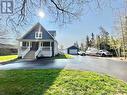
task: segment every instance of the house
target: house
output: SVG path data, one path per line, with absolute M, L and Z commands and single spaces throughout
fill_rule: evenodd
M 7 44 L 0 43 L 0 55 L 4 55 L 17 54 L 17 47 L 15 45 Z
M 75 46 L 72 46 L 67 49 L 68 54 L 77 55 L 79 50 L 80 49 Z
M 26 34 L 21 37 L 22 38 L 17 39 L 19 43 L 18 46 L 18 56 L 22 58 L 31 59 L 36 59 L 38 57 L 51 57 L 57 55 L 58 51 L 58 43 L 55 38 L 56 34 L 56 31 L 48 31 L 39 23 L 38 23 L 30 29 Z

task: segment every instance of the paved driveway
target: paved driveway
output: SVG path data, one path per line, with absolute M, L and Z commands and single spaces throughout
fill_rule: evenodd
M 0 70 L 4 70 L 17 69 L 37 69 L 54 68 L 63 68 L 68 69 L 85 70 L 94 71 L 102 73 L 105 73 L 116 77 L 125 81 L 127 81 L 127 63 L 125 62 L 112 60 L 104 58 L 93 57 L 87 56 L 75 56 L 75 58 L 73 59 L 57 59 L 53 60 L 49 59 L 41 59 L 34 61 L 24 61 L 20 60 L 9 64 L 4 65 L 0 65 Z

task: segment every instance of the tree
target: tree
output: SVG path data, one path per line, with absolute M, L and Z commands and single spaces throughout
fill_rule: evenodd
M 121 48 L 121 39 L 116 39 L 112 36 L 111 36 L 110 41 L 109 45 L 110 43 L 110 48 L 115 51 L 116 56 L 120 57 L 121 53 L 120 54 Z
M 90 39 L 94 40 L 94 34 L 92 32 L 91 36 L 92 38 Z
M 82 42 L 80 48 L 83 52 L 84 50 L 84 44 Z
M 101 41 L 100 45 L 102 46 L 99 48 L 105 49 L 109 49 L 109 44 L 108 46 L 109 40 L 109 34 L 101 25 L 100 29 L 100 33 Z
M 74 47 L 75 45 L 78 49 L 79 47 L 77 40 L 74 44 Z
M 79 19 L 80 15 L 81 17 L 83 13 L 83 11 L 88 10 L 88 8 L 89 8 L 93 7 L 93 3 L 95 5 L 95 9 L 97 8 L 101 8 L 101 7 L 103 3 L 107 3 L 107 1 L 112 1 L 110 0 L 79 0 L 15 0 L 14 13 L 10 15 L 7 15 L 1 18 L 1 22 L 6 21 L 6 25 L 7 25 L 14 28 L 15 31 L 18 25 L 19 26 L 23 28 L 23 27 L 29 23 L 32 22 L 31 18 L 37 17 L 37 12 L 38 10 L 42 10 L 46 12 L 49 16 L 50 18 L 51 16 L 54 22 L 63 23 L 69 23 L 75 20 Z
M 87 34 L 86 39 L 86 50 L 90 45 L 89 36 Z
M 117 38 L 120 39 L 121 39 L 121 43 L 122 57 L 123 55 L 126 60 L 126 56 L 127 46 L 126 48 L 127 44 L 126 42 L 127 40 L 127 19 L 126 15 L 127 17 L 126 7 L 125 5 L 125 8 L 121 10 L 118 10 L 116 16 L 117 17 L 116 22 L 118 23 L 115 23 L 115 29 L 117 33 Z M 119 35 L 118 36 L 118 34 L 119 34 Z
M 96 46 L 99 51 L 100 48 L 100 44 L 101 42 L 100 35 L 97 35 L 96 40 Z
M 113 0 L 14 0 L 15 2 L 14 10 L 13 14 L 1 16 L 0 21 L 1 24 L 0 27 L 5 28 L 11 28 L 7 30 L 18 32 L 17 33 L 24 31 L 25 27 L 29 25 L 37 19 L 38 19 L 37 15 L 37 11 L 39 10 L 43 10 L 53 21 L 53 22 L 63 24 L 71 23 L 73 21 L 78 19 L 83 15 L 83 11 L 88 10 L 88 8 L 92 8 L 96 9 L 99 8 L 100 10 L 104 3 L 108 3 L 112 1 Z M 5 27 L 3 27 L 3 24 L 7 26 Z M 95 5 L 95 7 L 92 6 Z
M 91 35 L 91 40 L 90 41 L 91 47 L 95 47 L 95 38 L 93 32 Z
M 98 0 L 14 0 L 14 10 L 12 14 L 2 16 L 4 14 L 0 15 L 0 27 L 7 29 L 8 29 L 8 33 L 13 31 L 17 32 L 14 34 L 18 34 L 19 32 L 26 31 L 26 27 L 28 27 L 28 25 L 33 25 L 33 22 L 36 20 L 38 20 L 38 14 L 37 16 L 38 10 L 43 10 L 53 22 L 58 23 L 59 23 L 59 25 L 63 24 L 67 24 L 78 19 L 83 15 L 83 10 L 84 12 L 85 8 L 89 8 L 87 6 L 88 4 L 90 8 L 90 6 L 91 3 L 95 3 L 96 7 L 100 8 L 99 7 L 100 5 L 100 1 Z M 0 30 L 0 34 L 2 34 L 1 32 Z M 3 27 L 4 26 L 6 27 Z

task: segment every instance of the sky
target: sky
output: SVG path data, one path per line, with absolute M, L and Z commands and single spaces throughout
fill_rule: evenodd
M 117 1 L 119 2 L 116 2 L 111 5 L 112 7 L 112 8 L 108 6 L 104 7 L 103 8 L 98 10 L 94 10 L 94 8 L 88 12 L 81 17 L 80 20 L 76 21 L 72 21 L 74 22 L 71 24 L 66 25 L 62 27 L 56 26 L 58 25 L 54 23 L 54 24 L 49 22 L 46 17 L 41 20 L 41 24 L 48 30 L 56 30 L 57 32 L 56 38 L 59 44 L 60 45 L 58 46 L 63 45 L 65 49 L 66 48 L 72 45 L 73 45 L 73 43 L 77 41 L 79 44 L 80 46 L 81 42 L 85 43 L 86 37 L 88 34 L 91 38 L 91 33 L 94 33 L 96 35 L 100 33 L 99 27 L 102 26 L 111 34 L 112 34 L 114 21 L 114 10 L 118 8 L 121 8 L 122 4 L 119 0 Z
M 87 12 L 85 10 L 84 13 L 80 18 L 79 20 L 75 21 L 74 21 L 70 24 L 65 25 L 61 26 L 58 25 L 58 23 L 51 23 L 52 20 L 51 19 L 48 15 L 48 14 L 45 13 L 45 17 L 40 19 L 34 19 L 32 24 L 26 28 L 26 31 L 22 32 L 22 35 L 26 32 L 34 25 L 39 21 L 46 30 L 56 30 L 56 39 L 58 42 L 60 47 L 62 44 L 64 47 L 65 48 L 70 47 L 72 45 L 77 41 L 79 44 L 80 46 L 81 42 L 84 43 L 85 43 L 86 38 L 87 34 L 89 36 L 91 36 L 91 33 L 94 33 L 95 35 L 95 36 L 100 33 L 99 27 L 102 26 L 111 34 L 112 34 L 113 27 L 114 21 L 114 10 L 118 9 L 119 8 L 123 7 L 123 3 L 121 2 L 124 0 L 113 0 L 113 3 L 109 4 L 109 2 L 103 2 L 101 7 L 100 9 L 96 9 L 92 4 L 92 2 L 90 6 L 91 6 L 90 10 L 89 8 L 86 8 Z M 107 1 L 109 0 L 105 0 L 103 1 Z M 108 4 L 110 5 L 105 5 Z

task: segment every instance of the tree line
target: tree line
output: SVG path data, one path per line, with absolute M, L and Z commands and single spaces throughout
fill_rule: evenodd
M 96 35 L 93 33 L 91 33 L 91 36 L 86 35 L 88 36 L 86 36 L 86 41 L 84 46 L 82 42 L 81 45 L 80 49 L 85 51 L 86 50 L 90 47 L 95 48 L 99 50 L 107 50 L 113 53 L 114 56 L 119 56 L 117 57 L 124 56 L 126 59 L 126 55 L 127 49 L 126 44 L 125 44 L 127 40 L 124 39 L 127 39 L 127 33 L 125 33 L 123 37 L 122 35 L 120 39 L 119 35 L 118 37 L 115 37 L 109 34 L 108 30 L 107 32 L 105 28 L 101 26 L 99 29 L 100 29 L 100 33 Z M 127 31 L 123 31 L 126 32 L 127 32 Z

